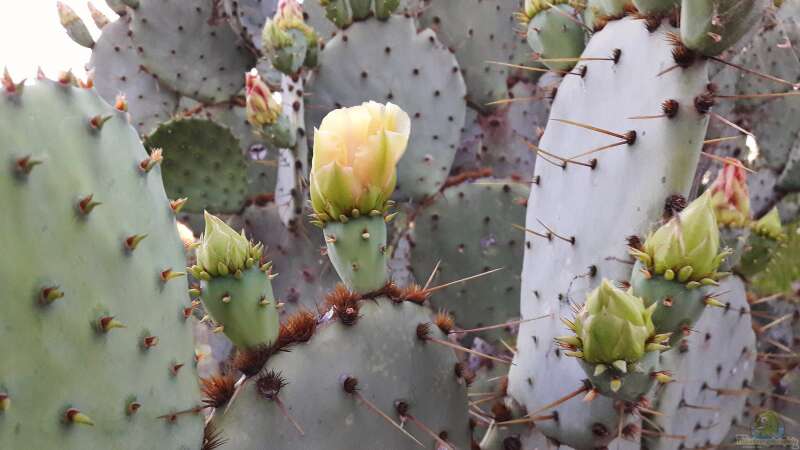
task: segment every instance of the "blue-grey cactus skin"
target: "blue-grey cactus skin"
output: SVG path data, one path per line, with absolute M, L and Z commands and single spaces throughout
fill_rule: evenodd
M 668 436 L 650 435 L 643 439 L 649 449 L 668 449 L 691 448 L 722 442 L 733 424 L 746 424 L 742 417 L 747 396 L 741 390 L 747 387 L 752 379 L 756 361 L 755 336 L 750 318 L 744 283 L 735 276 L 721 281 L 718 290 L 723 293 L 718 300 L 730 306 L 723 308 L 712 308 L 705 312 L 695 326 L 693 332 L 674 348 L 661 354 L 661 369 L 671 372 L 674 381 L 656 391 L 653 401 L 653 408 L 663 414 L 649 416 L 650 421 L 643 422 L 644 427 L 652 429 L 654 424 L 662 428 L 666 434 L 687 437 L 679 440 Z
M 643 21 L 630 18 L 609 22 L 602 31 L 595 33 L 584 51 L 585 56 L 609 55 L 620 48 L 619 62 L 587 61 L 584 77 L 569 76 L 560 84 L 551 111 L 551 119 L 538 147 L 565 158 L 622 140 L 552 120 L 566 119 L 621 133 L 636 131 L 636 141 L 576 159 L 591 166 L 590 159 L 596 158 L 595 168 L 569 163 L 565 167 L 555 158 L 539 155 L 528 205 L 526 228 L 539 234 L 527 233 L 522 280 L 521 310 L 523 319 L 550 315 L 546 318 L 521 325 L 517 356 L 509 376 L 509 393 L 531 412 L 579 388 L 585 375 L 574 359 L 566 357 L 554 348 L 553 337 L 568 334 L 558 317 L 570 316 L 570 303 L 580 304 L 586 294 L 603 278 L 627 280 L 631 270 L 625 244 L 626 236 L 646 233 L 662 216 L 665 199 L 674 194 L 688 194 L 709 119 L 694 108 L 694 99 L 705 92 L 708 77 L 704 61 L 658 76 L 659 72 L 674 65 L 670 47 L 664 40 L 662 32 L 670 31 L 664 23 L 658 33 L 649 33 Z M 615 433 L 594 434 L 591 429 L 596 422 L 611 431 L 620 425 L 612 400 L 600 396 L 587 405 L 577 398 L 555 407 L 561 420 L 537 423 L 537 427 L 547 436 L 579 449 L 607 445 Z M 631 116 L 659 114 L 662 102 L 669 99 L 678 101 L 678 114 L 671 119 L 631 120 Z M 614 214 L 599 206 L 614 198 Z
M 147 69 L 170 87 L 181 94 L 212 103 L 226 101 L 244 87 L 244 75 L 254 64 L 254 57 L 238 41 L 238 37 L 225 20 L 213 18 L 214 6 L 211 0 L 196 0 L 176 1 L 140 0 L 139 6 L 131 11 L 131 29 L 133 42 L 144 49 L 141 56 Z

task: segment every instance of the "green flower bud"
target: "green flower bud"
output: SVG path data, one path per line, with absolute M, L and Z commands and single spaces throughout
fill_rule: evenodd
M 243 230 L 241 234 L 237 233 L 218 217 L 205 212 L 205 231 L 200 239 L 200 243 L 196 250 L 197 263 L 202 270 L 213 276 L 224 276 L 244 268 L 247 260 L 250 256 L 253 245 L 245 238 Z
M 649 339 L 654 334 L 654 326 L 651 318 L 655 305 L 645 309 L 642 299 L 615 287 L 607 280 L 603 280 L 600 286 L 589 294 L 581 312 L 576 316 L 575 325 L 576 333 L 582 344 L 583 359 L 590 363 L 612 365 L 619 368 L 626 362 L 636 362 L 643 356 Z
M 776 206 L 752 225 L 753 231 L 762 236 L 764 236 L 774 240 L 782 240 L 785 236 L 783 231 L 779 213 Z
M 727 253 L 719 251 L 720 243 L 719 231 L 715 214 L 711 201 L 711 191 L 708 191 L 695 200 L 684 210 L 649 236 L 644 244 L 643 252 L 649 256 L 648 268 L 661 276 L 666 273 L 679 274 L 678 279 L 682 282 L 698 281 L 707 278 L 712 278 Z M 638 258 L 644 262 L 648 258 Z

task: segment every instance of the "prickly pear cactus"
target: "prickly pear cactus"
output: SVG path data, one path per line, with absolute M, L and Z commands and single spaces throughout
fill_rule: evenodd
M 348 448 L 355 442 L 362 448 L 404 449 L 417 447 L 416 439 L 428 449 L 438 440 L 440 447 L 468 448 L 469 437 L 466 388 L 454 370 L 457 360 L 450 349 L 426 340 L 430 337 L 444 340 L 444 335 L 431 322 L 432 312 L 427 308 L 401 300 L 397 302 L 384 297 L 359 302 L 348 300 L 341 296 L 327 316 L 309 324 L 310 332 L 288 352 L 275 353 L 267 362 L 260 374 L 244 382 L 237 396 L 227 405 L 216 411 L 213 419 L 226 442 L 219 449 L 262 449 L 267 442 L 274 449 Z M 404 431 L 398 429 L 400 422 L 405 422 Z
M 454 162 L 452 172 L 457 173 L 491 169 L 493 176 L 498 178 L 513 177 L 526 180 L 533 171 L 536 156 L 529 145 L 537 143 L 546 123 L 549 112 L 549 102 L 546 98 L 548 91 L 542 80 L 547 81 L 547 77 L 541 77 L 538 84 L 520 81 L 509 90 L 510 103 L 496 108 L 487 114 L 482 113 L 472 108 L 467 109 L 465 126 Z
M 665 38 L 665 32 L 678 32 L 664 22 L 656 32 L 649 32 L 644 21 L 628 18 L 610 22 L 592 37 L 582 55 L 589 57 L 608 57 L 619 51 L 618 61 L 601 60 L 582 63 L 581 75 L 566 76 L 558 89 L 548 125 L 541 140 L 526 221 L 527 234 L 521 292 L 522 319 L 551 315 L 544 319 L 522 324 L 518 340 L 518 353 L 510 372 L 509 392 L 531 412 L 581 388 L 585 374 L 575 362 L 553 347 L 552 339 L 567 332 L 558 317 L 569 316 L 570 304 L 581 305 L 587 292 L 603 278 L 627 280 L 633 266 L 624 251 L 626 237 L 649 230 L 663 214 L 666 200 L 676 194 L 688 194 L 709 119 L 694 105 L 702 106 L 708 80 L 706 62 L 699 62 L 658 75 L 676 64 L 672 47 Z M 558 419 L 535 424 L 547 436 L 577 448 L 604 446 L 615 437 L 620 421 L 614 402 L 601 396 L 587 404 L 575 398 L 541 413 L 558 412 Z M 614 132 L 615 136 L 556 121 L 562 119 Z M 672 105 L 678 112 L 670 117 L 661 113 L 664 105 Z M 641 115 L 662 115 L 655 119 L 629 119 Z M 613 212 L 598 205 L 613 202 Z
M 159 167 L 141 163 L 150 159 L 122 112 L 114 110 L 91 91 L 44 81 L 0 94 L 0 157 L 3 161 L 0 189 L 2 208 L 14 214 L 2 222 L 0 244 L 7 254 L 0 266 L 2 305 L 0 388 L 4 399 L 0 414 L 0 448 L 139 449 L 161 448 L 195 450 L 201 446 L 203 421 L 199 413 L 200 397 L 195 374 L 191 323 L 184 311 L 191 313 L 184 270 L 184 250 L 176 232 L 174 213 L 162 187 Z
M 456 280 L 496 268 L 504 269 L 486 280 L 455 287 L 431 300 L 433 307 L 450 311 L 460 327 L 471 328 L 493 325 L 517 318 L 519 314 L 519 276 L 522 260 L 522 247 L 525 237 L 521 227 L 528 195 L 530 191 L 527 185 L 501 179 L 484 178 L 446 188 L 429 206 L 424 206 L 414 215 L 414 226 L 408 238 L 411 243 L 411 268 L 416 278 L 424 282 L 439 261 L 437 276 L 439 280 Z M 502 329 L 485 333 L 493 337 L 508 336 Z
M 467 86 L 468 100 L 473 107 L 482 110 L 492 109 L 487 103 L 507 97 L 507 79 L 512 72 L 509 67 L 493 63 L 495 61 L 507 64 L 527 60 L 528 49 L 521 37 L 516 34 L 515 12 L 519 7 L 519 2 L 506 0 L 422 0 L 420 7 L 420 24 L 435 31 L 439 39 L 454 52 L 463 73 Z
M 124 94 L 128 104 L 132 123 L 142 135 L 147 134 L 160 123 L 170 118 L 176 109 L 178 100 L 176 93 L 158 81 L 157 77 L 141 69 L 142 63 L 136 48 L 129 35 L 129 18 L 123 17 L 103 27 L 101 35 L 93 48 L 92 55 L 89 65 L 94 71 L 94 80 L 97 91 L 106 101 L 113 104 L 118 94 Z
M 649 420 L 642 422 L 646 430 L 643 435 L 646 446 L 651 449 L 668 449 L 691 448 L 722 442 L 732 425 L 744 423 L 741 416 L 756 363 L 755 335 L 752 329 L 744 283 L 738 278 L 732 277 L 722 281 L 718 288 L 721 293 L 720 299 L 727 306 L 707 311 L 693 328 L 694 332 L 687 336 L 674 348 L 662 354 L 661 363 L 663 369 L 670 372 L 675 381 L 664 386 L 656 392 L 652 408 L 659 413 L 648 415 Z
M 248 190 L 247 181 L 247 166 L 238 141 L 232 134 L 230 130 L 212 121 L 195 118 L 173 120 L 162 124 L 146 138 L 144 144 L 151 152 L 155 149 L 163 149 L 164 159 L 163 168 L 165 187 L 172 198 L 188 198 L 185 207 L 186 212 L 200 212 L 207 210 L 218 213 L 234 213 L 240 211 L 244 205 Z
M 162 81 L 181 94 L 210 102 L 223 102 L 241 90 L 244 83 L 242 75 L 254 65 L 254 59 L 222 16 L 220 9 L 213 0 L 139 0 L 137 8 L 131 8 L 131 37 L 140 53 L 145 66 Z

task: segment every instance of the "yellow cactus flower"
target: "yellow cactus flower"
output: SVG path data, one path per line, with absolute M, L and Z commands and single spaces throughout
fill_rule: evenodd
M 361 214 L 369 214 L 374 210 L 383 211 L 386 202 L 393 192 L 396 184 L 396 165 L 404 153 L 408 142 L 410 131 L 410 119 L 404 111 L 392 103 L 382 104 L 370 101 L 357 106 L 334 110 L 324 117 L 319 128 L 315 130 L 314 145 L 310 185 L 312 206 L 320 218 L 337 220 L 344 216 L 350 216 L 354 210 Z

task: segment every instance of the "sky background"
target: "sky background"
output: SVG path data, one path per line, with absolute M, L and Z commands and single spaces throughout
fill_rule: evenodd
M 89 59 L 91 51 L 73 42 L 60 24 L 56 7 L 56 0 L 0 0 L 4 7 L 0 16 L 0 70 L 6 66 L 15 80 L 35 78 L 37 67 L 41 66 L 47 76 L 53 78 L 62 70 L 72 69 L 76 75 L 83 77 L 85 73 L 84 66 Z M 95 26 L 89 13 L 86 0 L 61 0 L 72 8 L 84 21 L 96 40 L 100 33 Z M 113 21 L 118 16 L 108 8 L 104 0 L 93 0 L 93 5 L 102 11 Z

